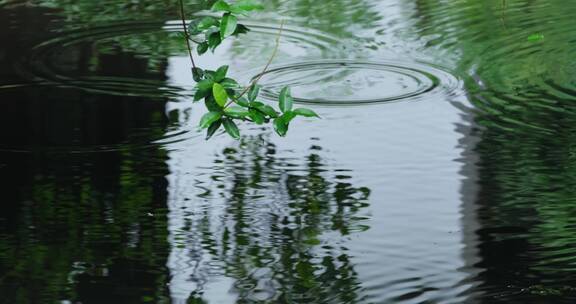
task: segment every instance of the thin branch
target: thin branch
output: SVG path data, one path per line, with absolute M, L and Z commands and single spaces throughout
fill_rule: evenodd
M 257 77 L 252 81 L 250 85 L 245 88 L 234 100 L 229 102 L 225 107 L 225 108 L 231 105 L 234 101 L 239 99 L 243 96 L 253 87 L 257 84 L 260 79 L 264 76 L 272 62 L 275 57 L 276 57 L 279 47 L 280 40 L 282 33 L 284 25 L 284 20 L 282 20 L 275 42 L 275 46 L 273 52 L 264 68 L 261 73 L 259 73 Z
M 284 24 L 284 20 L 282 20 L 279 31 L 277 35 L 275 43 L 275 47 L 272 54 L 267 63 L 262 71 L 258 76 L 247 89 L 243 90 L 245 91 L 238 97 L 242 97 L 250 88 L 251 87 L 258 83 L 259 80 L 264 76 L 267 71 L 273 60 L 276 56 L 279 48 L 279 44 Z
M 183 28 L 189 56 L 193 67 L 195 69 L 196 67 L 192 53 L 192 50 L 189 39 L 190 36 L 189 36 L 186 24 L 184 8 L 183 1 L 181 0 L 179 1 L 180 7 L 180 12 L 182 24 Z

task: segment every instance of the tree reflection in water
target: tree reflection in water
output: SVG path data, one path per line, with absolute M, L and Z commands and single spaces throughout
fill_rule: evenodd
M 313 144 L 303 157 L 287 158 L 277 153 L 277 147 L 262 136 L 245 138 L 237 148 L 226 148 L 216 156 L 211 167 L 207 168 L 204 180 L 196 179 L 203 174 L 194 173 L 193 191 L 187 190 L 182 193 L 197 192 L 196 197 L 190 200 L 184 199 L 172 204 L 171 223 L 181 223 L 178 227 L 171 225 L 174 248 L 169 264 L 175 275 L 172 282 L 176 290 L 186 284 L 185 293 L 193 292 L 188 302 L 201 303 L 212 282 L 211 276 L 219 275 L 231 279 L 226 291 L 219 287 L 219 293 L 227 292 L 237 297 L 237 303 L 260 301 L 324 303 L 328 302 L 353 303 L 360 300 L 360 283 L 345 244 L 349 236 L 368 229 L 366 212 L 370 192 L 369 188 L 353 186 L 349 170 L 334 170 L 321 158 L 322 148 Z M 180 174 L 179 185 L 185 184 L 185 174 Z

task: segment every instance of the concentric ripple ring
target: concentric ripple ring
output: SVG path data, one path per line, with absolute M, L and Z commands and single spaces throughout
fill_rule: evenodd
M 264 73 L 261 83 L 264 88 L 262 94 L 264 98 L 272 100 L 277 99 L 280 91 L 284 86 L 291 86 L 294 102 L 331 105 L 351 105 L 394 102 L 410 100 L 415 101 L 437 93 L 449 95 L 459 87 L 460 81 L 454 76 L 445 70 L 427 63 L 394 61 L 322 60 L 318 61 L 303 62 L 274 67 Z
M 74 87 L 98 93 L 144 97 L 178 97 L 194 95 L 192 85 L 185 87 L 179 87 L 167 85 L 162 81 L 140 79 L 138 75 L 131 77 L 116 77 L 100 75 L 89 75 L 72 72 L 63 72 L 57 65 L 59 58 L 70 52 L 69 49 L 80 46 L 85 43 L 95 44 L 112 38 L 127 37 L 138 37 L 137 35 L 156 33 L 163 33 L 167 35 L 183 31 L 180 21 L 153 21 L 149 22 L 126 22 L 95 27 L 87 29 L 83 28 L 64 32 L 56 37 L 38 44 L 16 64 L 20 74 L 33 81 L 65 87 Z M 338 40 L 320 32 L 288 26 L 284 29 L 283 36 L 292 48 L 297 46 L 309 51 L 318 52 L 322 54 L 334 50 Z M 243 23 L 252 28 L 252 33 L 263 36 L 267 39 L 272 36 L 277 34 L 278 26 L 263 22 L 249 21 Z M 166 54 L 167 57 L 182 55 L 174 52 L 174 54 Z

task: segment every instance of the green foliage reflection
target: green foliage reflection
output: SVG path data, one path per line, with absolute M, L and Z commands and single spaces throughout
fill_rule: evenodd
M 193 281 L 200 281 L 204 273 L 210 271 L 210 265 L 222 265 L 225 276 L 234 279 L 233 291 L 238 297 L 238 303 L 275 303 L 303 302 L 312 303 L 355 303 L 361 300 L 361 285 L 345 244 L 349 236 L 367 230 L 369 217 L 366 213 L 370 192 L 369 188 L 352 186 L 348 170 L 331 170 L 321 156 L 321 147 L 313 145 L 302 163 L 276 154 L 277 147 L 261 137 L 247 138 L 242 140 L 238 148 L 227 148 L 219 154 L 211 168 L 210 182 L 195 181 L 201 193 L 189 203 L 192 211 L 183 214 L 196 214 L 187 219 L 189 223 L 179 229 L 177 242 L 183 251 L 179 259 L 188 258 L 187 265 L 196 265 L 190 276 Z M 193 293 L 193 298 L 199 299 L 203 297 L 204 287 L 201 283 Z M 213 215 L 214 210 L 223 210 L 217 217 Z M 204 244 L 200 256 L 197 244 Z

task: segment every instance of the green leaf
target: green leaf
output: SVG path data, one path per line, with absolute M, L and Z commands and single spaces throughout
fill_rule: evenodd
M 319 115 L 317 114 L 313 111 L 309 109 L 303 108 L 298 108 L 293 111 L 296 115 L 307 117 L 315 117 L 319 118 Z
M 225 89 L 222 85 L 218 83 L 214 83 L 213 88 L 212 86 L 213 91 L 213 95 L 217 104 L 223 107 L 225 106 L 228 100 L 228 94 L 227 94 Z
M 236 104 L 240 105 L 241 106 L 246 108 L 250 107 L 250 105 L 246 98 L 242 97 L 240 99 L 236 100 Z
M 196 35 L 202 32 L 201 31 L 198 27 L 199 23 L 199 21 L 198 20 L 192 20 L 188 25 L 187 30 L 189 35 Z
M 229 88 L 225 87 L 227 93 L 229 97 L 235 96 L 237 95 L 235 90 L 233 88 Z
M 215 33 L 219 33 L 219 28 L 213 27 L 214 28 L 210 28 L 204 32 L 205 41 L 208 41 L 211 35 L 213 35 Z
M 200 124 L 200 128 L 204 129 L 207 128 L 213 123 L 217 121 L 222 117 L 222 113 L 218 112 L 207 112 L 201 119 Z
M 222 110 L 222 109 L 216 102 L 213 96 L 212 95 L 208 95 L 205 99 L 205 105 L 208 110 L 208 111 L 215 112 L 221 112 Z
M 256 109 L 268 116 L 272 118 L 276 118 L 279 116 L 275 109 L 272 107 L 268 105 L 257 102 L 254 102 L 250 105 L 252 106 Z
M 194 97 L 194 101 L 196 101 L 206 97 L 210 95 L 212 90 L 212 86 L 214 85 L 214 81 L 207 79 L 199 81 L 196 86 L 196 90 L 197 90 Z
M 197 28 L 202 31 L 208 29 L 213 26 L 218 26 L 219 24 L 219 20 L 213 17 L 207 16 L 200 20 L 197 25 Z
M 287 125 L 296 117 L 296 113 L 292 111 L 287 111 L 289 112 L 284 113 L 281 117 Z
M 211 9 L 213 11 L 230 11 L 231 8 L 229 4 L 226 2 L 222 0 L 220 0 L 215 3 L 214 4 Z
M 199 82 L 198 82 L 196 86 L 198 90 L 204 90 L 202 91 L 211 90 L 214 84 L 214 81 L 209 79 L 205 79 L 207 80 L 203 80 Z
M 237 106 L 233 106 L 235 107 L 230 107 L 225 109 L 225 114 L 228 116 L 241 119 L 246 117 L 249 116 L 250 113 L 244 108 Z
M 205 91 L 197 90 L 194 96 L 194 101 L 198 101 L 206 97 L 210 94 L 210 91 Z
M 201 68 L 195 67 L 193 68 L 192 69 L 192 73 L 194 81 L 199 82 L 201 81 L 204 75 L 204 71 Z
M 254 100 L 258 97 L 260 90 L 260 86 L 256 84 L 254 84 L 250 89 L 248 93 L 248 97 L 249 101 L 256 101 Z
M 224 119 L 223 122 L 224 127 L 228 134 L 235 139 L 239 139 L 240 137 L 240 133 L 238 128 L 234 121 L 230 119 Z
M 528 41 L 533 42 L 539 41 L 544 39 L 544 34 L 540 33 L 534 33 L 536 34 L 529 35 L 527 38 Z
M 234 33 L 237 27 L 237 17 L 233 15 L 229 14 L 225 14 L 222 19 L 222 21 L 220 27 L 220 35 L 222 40 L 228 37 Z
M 206 140 L 210 139 L 220 127 L 222 124 L 222 119 L 219 119 L 211 124 L 207 131 L 207 133 Z
M 197 49 L 198 55 L 202 55 L 203 54 L 208 50 L 209 46 L 208 42 L 203 42 L 199 44 L 198 43 Z
M 247 27 L 242 24 L 238 24 L 236 30 L 232 35 L 237 36 L 241 34 L 244 34 L 249 32 L 250 31 L 248 27 Z
M 229 78 L 224 78 L 220 83 L 222 86 L 228 89 L 229 88 L 236 88 L 239 86 L 236 80 Z
M 236 1 L 232 6 L 231 4 L 231 9 L 233 12 L 237 12 L 239 13 L 257 10 L 263 10 L 264 8 L 265 7 L 256 1 L 252 0 L 238 0 L 240 1 Z
M 205 70 L 205 77 L 206 79 L 214 81 L 215 71 L 207 70 Z
M 229 66 L 227 65 L 226 65 L 219 67 L 216 71 L 214 77 L 214 81 L 216 82 L 220 82 L 225 79 Z
M 214 52 L 215 48 L 220 45 L 222 41 L 219 32 L 214 32 L 208 36 L 208 44 L 210 49 Z
M 281 90 L 279 98 L 279 106 L 282 112 L 285 113 L 292 110 L 293 104 L 293 99 L 291 96 L 290 89 L 289 87 L 285 87 Z
M 263 114 L 259 111 L 254 109 L 250 109 L 249 112 L 249 116 L 253 121 L 255 123 L 259 125 L 263 124 L 265 120 L 265 118 Z
M 278 135 L 282 137 L 284 137 L 286 134 L 288 130 L 288 124 L 285 122 L 283 117 L 279 117 L 274 120 L 274 128 Z

